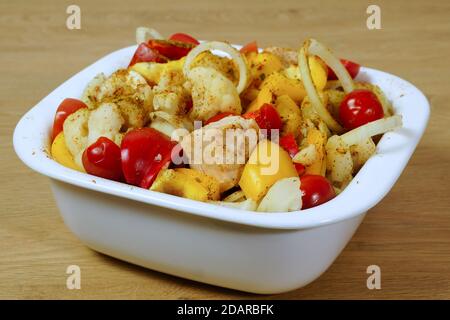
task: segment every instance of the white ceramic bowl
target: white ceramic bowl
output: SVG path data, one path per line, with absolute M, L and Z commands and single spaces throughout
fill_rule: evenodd
M 334 199 L 320 206 L 299 212 L 263 214 L 236 210 L 146 190 L 71 170 L 56 163 L 48 155 L 50 132 L 56 108 L 63 99 L 69 97 L 80 97 L 85 86 L 99 72 L 111 73 L 121 67 L 126 67 L 136 47 L 132 46 L 109 54 L 66 81 L 23 116 L 14 131 L 14 147 L 21 160 L 32 169 L 51 178 L 53 192 L 65 223 L 82 242 L 93 249 L 111 256 L 158 271 L 202 282 L 255 293 L 280 293 L 304 286 L 320 276 L 332 263 L 349 241 L 369 209 L 376 205 L 390 190 L 405 167 L 425 129 L 429 116 L 429 104 L 423 94 L 411 84 L 393 75 L 363 67 L 358 78 L 379 85 L 393 103 L 395 112 L 403 116 L 403 128 L 384 135 L 378 145 L 376 154 L 370 158 L 346 189 Z

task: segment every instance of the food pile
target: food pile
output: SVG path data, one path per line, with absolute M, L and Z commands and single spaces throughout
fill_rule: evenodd
M 227 43 L 215 41 L 201 43 L 187 34 L 177 33 L 166 39 L 153 29 L 140 27 L 136 33 L 138 46 L 128 66 L 109 75 L 99 74 L 88 83 L 80 99 L 68 98 L 61 102 L 56 112 L 52 133 L 51 155 L 59 164 L 89 174 L 155 191 L 229 207 L 261 212 L 287 212 L 310 208 L 331 200 L 347 186 L 358 171 L 375 152 L 378 136 L 401 126 L 401 117 L 393 114 L 392 106 L 378 86 L 354 80 L 360 69 L 360 64 L 335 57 L 327 47 L 313 39 L 307 39 L 298 50 L 271 46 L 261 51 L 253 41 L 239 50 Z

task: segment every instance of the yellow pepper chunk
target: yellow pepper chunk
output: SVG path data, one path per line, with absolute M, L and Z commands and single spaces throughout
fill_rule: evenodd
M 214 178 L 192 169 L 165 169 L 160 172 L 149 190 L 166 193 L 194 200 L 202 201 L 204 202 L 210 200 L 219 200 L 220 196 L 219 189 L 219 183 Z
M 311 75 L 313 82 L 317 89 L 317 90 L 322 91 L 325 87 L 327 82 L 328 74 L 328 70 L 326 64 L 319 58 L 315 56 L 309 56 L 308 61 L 310 68 Z M 293 65 L 284 70 L 284 74 L 291 79 L 301 80 L 300 74 L 297 66 Z
M 289 154 L 277 144 L 272 142 L 269 140 L 261 140 L 258 144 L 253 152 L 244 168 L 239 184 L 247 199 L 251 199 L 256 201 L 260 201 L 274 183 L 283 178 L 298 177 L 298 174 Z
M 171 61 L 166 63 L 146 62 L 142 62 L 134 64 L 130 69 L 140 74 L 150 83 L 154 85 L 159 83 L 161 75 L 164 71 L 169 71 L 173 70 L 182 72 L 182 70 L 185 58 L 180 58 L 182 59 Z
M 325 174 L 324 170 L 325 166 L 324 167 L 325 153 L 325 149 L 324 149 L 326 141 L 324 136 L 318 129 L 312 128 L 307 131 L 306 141 L 308 145 L 311 144 L 315 146 L 317 152 L 317 156 L 315 161 L 311 165 L 307 166 L 305 170 L 305 174 L 321 175 L 324 176 Z
M 275 72 L 282 70 L 283 66 L 281 62 L 278 57 L 273 54 L 266 52 L 260 53 L 253 53 L 247 56 L 248 61 L 250 68 L 252 80 L 258 84 L 262 82 L 266 77 Z
M 65 140 L 64 133 L 60 132 L 55 138 L 51 146 L 51 154 L 54 160 L 64 166 L 75 170 L 82 171 L 74 161 L 72 154 L 71 154 L 66 145 Z
M 306 95 L 306 92 L 302 84 L 299 80 L 295 79 L 290 79 L 278 72 L 273 73 L 266 78 L 261 85 L 261 90 L 268 88 L 274 95 L 279 96 L 286 94 L 287 95 L 296 102 L 300 103 Z
M 301 111 L 299 107 L 288 95 L 281 95 L 276 100 L 275 107 L 279 114 L 283 123 L 283 126 L 281 132 L 281 136 L 292 133 L 296 137 L 299 135 L 301 122 L 302 120 Z
M 263 89 L 259 91 L 257 98 L 251 102 L 246 111 L 247 112 L 252 112 L 257 110 L 263 105 L 266 103 L 272 104 L 273 102 L 274 96 L 270 88 L 263 88 Z

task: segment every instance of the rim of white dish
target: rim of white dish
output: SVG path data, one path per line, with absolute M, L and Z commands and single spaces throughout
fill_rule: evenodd
M 52 160 L 48 153 L 50 130 L 56 108 L 63 99 L 68 97 L 79 98 L 85 85 L 97 74 L 101 72 L 108 74 L 119 68 L 126 67 L 137 46 L 136 45 L 121 49 L 107 55 L 67 80 L 27 112 L 18 123 L 15 129 L 13 140 L 15 150 L 20 159 L 32 169 L 51 178 L 87 189 L 141 202 L 145 205 L 155 205 L 203 217 L 245 225 L 274 229 L 300 229 L 311 228 L 342 221 L 362 214 L 377 204 L 390 190 L 404 169 L 424 132 L 429 118 L 430 108 L 427 100 L 423 93 L 410 83 L 396 76 L 381 71 L 362 67 L 357 80 L 369 81 L 380 86 L 393 104 L 395 113 L 403 116 L 403 127 L 393 132 L 386 133 L 378 143 L 376 154 L 368 160 L 344 191 L 335 198 L 320 206 L 300 211 L 284 213 L 259 213 L 234 209 L 151 191 L 76 171 L 65 167 Z

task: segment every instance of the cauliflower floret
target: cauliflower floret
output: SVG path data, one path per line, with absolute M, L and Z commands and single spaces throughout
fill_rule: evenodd
M 173 115 L 183 115 L 188 111 L 191 101 L 190 93 L 183 85 L 185 81 L 185 78 L 181 70 L 171 69 L 167 69 L 162 72 L 159 84 L 153 88 L 154 95 L 153 102 L 154 110 L 166 112 Z
M 79 110 L 68 116 L 64 123 L 63 128 L 66 144 L 68 149 L 74 158 L 75 163 L 82 168 L 82 155 L 84 151 L 88 146 L 97 141 L 99 137 L 106 137 L 119 145 L 124 134 L 120 132 L 125 120 L 121 116 L 118 106 L 112 103 L 103 103 L 94 110 L 90 110 L 85 108 Z
M 116 104 L 110 103 L 103 103 L 96 109 L 92 111 L 89 117 L 88 124 L 88 145 L 92 144 L 100 137 L 105 137 L 115 142 L 116 137 L 125 121 L 121 115 L 119 109 Z
M 81 160 L 81 156 L 83 152 L 87 146 L 88 142 L 88 124 L 90 113 L 90 109 L 82 108 L 67 117 L 63 125 L 63 130 L 65 138 L 66 145 L 68 149 L 74 158 L 77 165 L 83 168 Z
M 124 125 L 127 127 L 143 127 L 147 122 L 149 118 L 149 114 L 153 109 L 153 93 L 151 88 L 143 77 L 138 73 L 132 70 L 120 69 L 107 78 L 102 74 L 97 75 L 87 86 L 83 94 L 83 101 L 88 104 L 89 109 L 94 109 L 103 103 L 108 102 L 115 103 L 118 107 L 122 116 L 125 121 Z
M 101 84 L 106 80 L 106 76 L 102 73 L 101 73 L 97 75 L 89 82 L 84 91 L 81 99 L 88 107 L 90 109 L 95 109 L 97 106 L 98 102 L 97 98 Z
M 206 120 L 218 113 L 223 112 L 229 112 L 237 114 L 241 114 L 242 110 L 240 98 L 235 86 L 232 82 L 218 71 L 212 68 L 202 67 L 197 67 L 190 70 L 188 75 L 191 88 L 193 107 L 191 113 L 191 118 L 197 120 Z
M 222 57 L 215 55 L 208 51 L 207 51 L 200 54 L 194 61 L 191 65 L 191 69 L 197 67 L 207 67 L 215 69 L 221 73 L 236 85 L 239 80 L 239 71 L 234 62 L 234 61 L 226 57 Z

